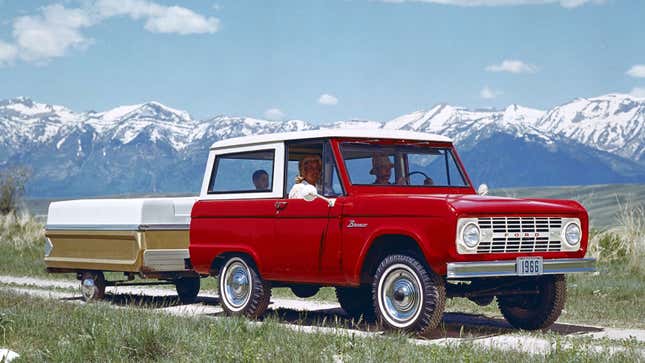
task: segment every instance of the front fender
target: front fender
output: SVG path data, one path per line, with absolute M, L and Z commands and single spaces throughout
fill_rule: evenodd
M 403 236 L 415 242 L 422 253 L 425 260 L 435 273 L 440 274 L 445 274 L 446 270 L 445 264 L 448 253 L 449 243 L 451 240 L 447 232 L 451 230 L 443 225 L 447 222 L 443 219 L 437 218 L 389 218 L 387 225 L 382 224 L 366 232 L 359 242 L 353 238 L 361 238 L 356 236 L 348 238 L 343 238 L 343 244 L 360 244 L 361 248 L 357 250 L 353 261 L 356 261 L 347 272 L 347 279 L 350 283 L 355 285 L 360 284 L 360 277 L 362 269 L 366 261 L 367 256 L 377 240 L 381 237 L 389 235 L 394 235 Z M 352 260 L 351 253 L 352 249 L 350 245 L 345 250 L 349 253 L 346 260 Z M 377 221 L 371 221 L 373 224 Z

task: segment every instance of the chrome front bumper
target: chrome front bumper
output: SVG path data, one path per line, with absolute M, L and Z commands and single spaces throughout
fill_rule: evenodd
M 516 269 L 516 260 L 505 260 L 503 261 L 465 262 L 456 262 L 447 264 L 447 279 L 458 279 L 478 277 L 495 277 L 518 276 Z M 584 258 L 580 259 L 543 259 L 543 274 L 559 274 L 585 272 L 592 272 L 596 271 L 595 264 L 596 258 Z

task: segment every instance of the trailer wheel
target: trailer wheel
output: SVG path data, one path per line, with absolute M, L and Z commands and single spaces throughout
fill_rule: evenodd
M 441 320 L 444 311 L 446 296 L 444 281 L 415 258 L 405 255 L 390 255 L 382 261 L 376 271 L 372 287 L 374 306 L 378 321 L 383 324 L 386 328 L 426 334 L 438 326 Z
M 251 318 L 256 319 L 263 315 L 268 306 L 271 294 L 271 289 L 270 284 L 261 278 L 255 266 L 244 257 L 230 257 L 226 262 L 219 275 L 219 294 L 222 308 L 227 315 L 242 315 Z
M 200 277 L 182 277 L 174 281 L 179 300 L 184 304 L 191 304 L 195 302 L 197 297 L 200 290 Z
M 80 288 L 83 300 L 86 302 L 92 302 L 104 299 L 105 295 L 105 279 L 103 273 L 100 271 L 84 271 L 81 276 L 81 284 Z
M 498 296 L 498 306 L 505 319 L 515 328 L 527 330 L 536 330 L 545 329 L 552 325 L 559 317 L 563 309 L 566 298 L 566 280 L 564 275 L 544 275 L 524 283 L 524 288 L 537 289 L 539 294 L 533 295 Z

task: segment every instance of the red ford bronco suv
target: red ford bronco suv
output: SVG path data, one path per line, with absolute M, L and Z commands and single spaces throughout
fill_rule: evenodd
M 341 306 L 350 316 L 377 320 L 387 328 L 424 333 L 437 327 L 443 314 L 446 298 L 465 297 L 482 306 L 490 304 L 495 296 L 501 313 L 512 326 L 530 330 L 546 328 L 556 321 L 564 306 L 566 294 L 565 273 L 595 271 L 594 259 L 585 258 L 588 230 L 588 215 L 577 201 L 559 200 L 515 199 L 480 195 L 475 191 L 450 139 L 432 134 L 390 130 L 351 130 L 331 129 L 236 138 L 216 142 L 212 146 L 199 199 L 191 211 L 189 252 L 193 268 L 200 274 L 218 276 L 221 305 L 227 314 L 257 318 L 264 313 L 269 302 L 272 287 L 290 287 L 298 297 L 313 297 L 322 286 L 334 286 Z

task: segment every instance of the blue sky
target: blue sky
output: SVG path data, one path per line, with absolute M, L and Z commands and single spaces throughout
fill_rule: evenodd
M 75 110 L 104 110 L 120 105 L 156 100 L 174 108 L 185 109 L 198 119 L 221 114 L 280 119 L 300 119 L 318 122 L 357 119 L 386 120 L 443 102 L 472 108 L 503 107 L 513 103 L 544 109 L 575 99 L 617 92 L 645 96 L 645 0 L 408 0 L 231 1 L 97 0 L 45 2 L 0 0 L 0 99 L 25 96 L 41 102 L 65 105 Z

